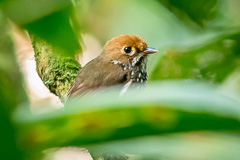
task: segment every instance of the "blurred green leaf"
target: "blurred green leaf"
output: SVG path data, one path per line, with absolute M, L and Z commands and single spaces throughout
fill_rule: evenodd
M 86 144 L 133 137 L 146 135 L 150 135 L 164 133 L 197 130 L 233 130 L 240 129 L 240 106 L 239 108 L 240 100 L 239 96 L 213 86 L 202 83 L 175 82 L 167 82 L 163 83 L 149 84 L 145 91 L 141 93 L 134 91 L 128 93 L 120 98 L 118 92 L 114 92 L 102 93 L 97 96 L 92 96 L 74 100 L 65 106 L 63 110 L 45 114 L 31 115 L 25 113 L 23 109 L 15 113 L 15 121 L 21 126 L 20 139 L 24 141 L 23 148 L 36 149 L 42 149 L 48 147 L 67 145 L 82 145 Z
M 239 40 L 240 36 L 239 31 L 230 35 L 226 34 L 219 37 L 215 40 L 209 42 L 205 42 L 205 46 L 198 48 L 186 49 L 188 48 L 180 49 L 182 48 L 174 49 L 169 49 L 155 67 L 153 72 L 151 74 L 151 79 L 195 79 L 207 81 L 212 82 L 220 83 L 227 79 L 230 74 L 239 67 L 240 56 L 239 51 Z
M 8 1 L 4 1 L 0 3 L 0 7 L 9 18 L 18 25 L 28 30 L 29 33 L 39 37 L 45 40 L 51 45 L 56 48 L 60 50 L 59 52 L 72 56 L 80 50 L 80 45 L 78 41 L 79 33 L 74 31 L 72 27 L 74 22 L 72 14 L 72 0 L 55 0 L 51 1 L 43 0 L 38 1 L 26 0 L 10 0 Z
M 72 3 L 71 0 L 23 0 L 3 0 L 0 4 L 1 8 L 8 17 L 17 24 L 22 26 L 23 25 L 28 24 L 45 17 L 53 13 L 61 10 L 67 7 L 71 6 Z
M 74 32 L 70 23 L 70 16 L 69 14 L 70 10 L 68 9 L 69 10 L 64 10 L 57 12 L 56 12 L 37 21 L 25 25 L 25 27 L 29 32 L 29 33 L 39 37 L 43 39 L 55 48 L 60 49 L 59 53 L 64 53 L 68 55 L 73 56 L 78 50 L 79 52 L 80 46 L 78 40 Z
M 22 85 L 22 79 L 21 81 L 22 76 L 19 72 L 14 52 L 14 45 L 11 38 L 9 34 L 9 25 L 5 17 L 3 16 L 1 10 L 0 12 L 0 52 L 0 109 L 0 125 L 1 129 L 0 136 L 0 153 L 1 159 L 7 159 L 5 160 L 11 159 L 11 160 L 15 159 L 19 159 L 19 160 L 23 159 L 23 155 L 19 149 L 18 146 L 15 126 L 13 125 L 12 118 L 12 113 L 15 108 L 20 104 L 26 101 L 27 97 Z
M 184 15 L 184 13 L 193 21 L 202 26 L 203 26 L 206 21 L 212 19 L 216 16 L 218 0 L 199 0 L 195 1 L 189 0 L 158 0 L 174 13 L 180 17 L 178 18 L 186 18 Z
M 109 153 L 119 151 L 125 151 L 125 153 L 134 154 L 136 156 L 130 156 L 130 160 L 134 160 L 134 157 L 140 157 L 135 159 L 158 160 L 166 159 L 177 160 L 191 160 L 195 159 L 202 160 L 224 160 L 229 159 L 234 160 L 238 160 L 239 158 L 240 143 L 239 134 L 224 133 L 210 132 L 195 132 L 189 133 L 185 133 L 164 135 L 158 136 L 148 136 L 144 137 L 118 141 L 109 142 L 88 146 L 88 148 L 100 151 Z
M 8 112 L 6 108 L 5 108 L 6 106 L 10 107 L 14 107 L 16 106 L 11 106 L 11 103 L 9 103 L 10 99 L 7 99 L 7 97 L 3 97 L 2 90 L 0 90 L 0 128 L 1 126 L 0 139 L 1 143 L 0 146 L 0 150 L 1 158 L 4 159 L 19 159 L 19 160 L 23 159 L 23 155 L 19 149 L 17 145 L 16 131 L 12 123 Z M 2 82 L 1 79 L 0 82 Z M 1 75 L 2 77 L 2 74 Z
M 239 106 L 240 98 L 238 94 L 235 94 L 223 89 L 221 89 L 215 85 L 196 81 L 169 81 L 163 82 L 155 82 L 149 83 L 147 87 L 143 92 L 139 92 L 134 89 L 128 91 L 124 96 L 120 97 L 118 90 L 115 91 L 111 89 L 95 96 L 90 95 L 82 98 L 76 98 L 69 102 L 63 110 L 47 114 L 41 114 L 37 116 L 33 115 L 29 117 L 22 117 L 21 112 L 16 112 L 16 116 L 18 122 L 25 123 L 34 122 L 50 119 L 61 116 L 72 115 L 79 113 L 84 113 L 92 111 L 101 111 L 106 109 L 129 108 L 129 106 L 134 107 L 143 107 L 150 104 L 153 105 L 158 105 L 186 111 L 210 113 L 220 116 L 230 117 L 238 119 L 240 118 L 240 110 Z M 218 102 L 214 100 L 219 99 Z M 222 109 L 217 109 L 220 107 Z

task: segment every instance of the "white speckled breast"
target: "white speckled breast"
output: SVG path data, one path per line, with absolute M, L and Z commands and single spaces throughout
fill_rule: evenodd
M 130 74 L 130 79 L 132 79 L 133 83 L 145 83 L 147 80 L 147 73 L 146 69 L 147 65 L 147 58 L 145 57 L 141 57 L 141 58 L 136 60 L 135 57 L 132 61 L 131 66 L 132 70 Z
M 134 84 L 141 84 L 145 84 L 147 80 L 147 73 L 146 69 L 147 65 L 147 57 L 143 56 L 139 56 L 132 59 L 129 64 L 125 64 L 121 62 L 116 60 L 114 60 L 110 61 L 114 64 L 119 65 L 125 72 L 125 70 L 129 70 L 130 78 L 130 80 L 126 83 L 121 91 L 120 95 L 123 95 L 127 90 L 130 86 L 134 86 Z M 143 85 L 144 86 L 146 85 Z
M 147 57 L 141 56 L 139 56 L 132 59 L 129 64 L 125 64 L 119 61 L 115 60 L 111 61 L 112 63 L 120 66 L 124 71 L 126 70 L 130 70 L 129 75 L 130 73 L 130 80 L 134 83 L 145 83 L 147 80 L 147 73 L 146 69 L 147 65 Z

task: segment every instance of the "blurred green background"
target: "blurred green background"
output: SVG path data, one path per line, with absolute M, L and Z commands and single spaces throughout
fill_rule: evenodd
M 240 141 L 240 41 L 240 0 L 105 0 L 17 0 L 0 0 L 0 101 L 0 124 L 1 128 L 0 137 L 1 142 L 0 147 L 1 159 L 42 159 L 43 151 L 52 147 L 77 146 L 85 147 L 102 152 L 109 152 L 122 151 L 127 154 L 134 155 L 129 159 L 159 159 L 164 160 L 168 159 L 185 160 L 189 159 L 210 160 L 228 159 L 235 160 L 239 159 Z M 30 110 L 29 95 L 26 94 L 24 78 L 20 72 L 15 53 L 15 45 L 12 39 L 12 22 L 22 30 L 38 36 L 64 53 L 62 56 L 71 56 L 82 51 L 84 44 L 82 37 L 87 34 L 93 36 L 102 47 L 110 38 L 123 34 L 136 34 L 145 39 L 150 47 L 158 48 L 160 52 L 149 57 L 148 68 L 149 81 L 144 92 L 140 94 L 134 91 L 130 91 L 120 99 L 116 92 L 105 93 L 96 97 L 86 97 L 75 103 L 69 104 L 63 109 L 46 113 L 32 114 Z

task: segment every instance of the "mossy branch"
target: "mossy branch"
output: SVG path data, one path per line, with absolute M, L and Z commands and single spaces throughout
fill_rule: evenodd
M 50 45 L 45 41 L 34 35 L 30 34 L 31 39 L 35 54 L 36 66 L 37 71 L 39 75 L 43 82 L 50 91 L 61 99 L 61 101 L 64 101 L 64 98 L 71 85 L 74 81 L 78 73 L 78 72 L 81 68 L 80 64 L 73 58 L 64 56 L 60 51 Z

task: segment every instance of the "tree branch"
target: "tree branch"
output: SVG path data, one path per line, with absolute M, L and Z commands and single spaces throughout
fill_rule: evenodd
M 36 65 L 37 71 L 40 77 L 48 89 L 54 94 L 58 96 L 61 100 L 63 102 L 66 94 L 69 89 L 71 85 L 74 81 L 78 73 L 78 72 L 81 68 L 80 64 L 73 58 L 64 56 L 61 52 L 55 48 L 51 46 L 46 42 L 38 37 L 34 35 L 30 34 L 31 39 L 35 54 Z

